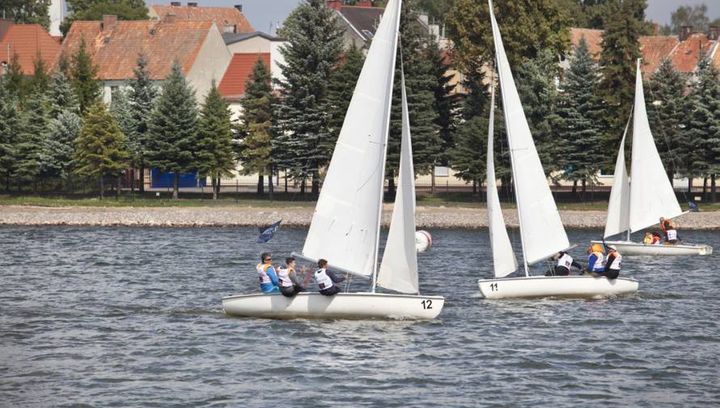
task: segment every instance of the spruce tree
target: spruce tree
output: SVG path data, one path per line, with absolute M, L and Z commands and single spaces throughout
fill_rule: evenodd
M 329 125 L 335 141 L 338 137 L 358 79 L 364 63 L 364 57 L 362 51 L 353 45 L 344 54 L 342 65 L 331 73 L 330 82 L 328 86 L 328 99 Z
M 139 167 L 140 172 L 139 176 L 140 182 L 139 191 L 144 193 L 144 179 L 145 169 L 147 165 L 147 156 L 149 140 L 149 125 L 151 114 L 156 103 L 158 94 L 157 88 L 153 84 L 148 71 L 147 66 L 149 62 L 146 56 L 140 55 L 137 61 L 137 65 L 134 71 L 134 79 L 130 81 L 129 97 L 133 120 L 135 124 L 135 129 L 127 135 L 131 149 L 133 164 Z M 135 178 L 133 173 L 133 189 Z
M 287 19 L 280 34 L 289 40 L 287 44 L 279 49 L 286 62 L 282 66 L 284 80 L 280 81 L 281 97 L 277 112 L 277 121 L 278 133 L 284 137 L 278 141 L 284 152 L 297 152 L 289 169 L 295 178 L 303 181 L 308 178 L 312 178 L 312 193 L 319 193 L 320 169 L 329 163 L 335 143 L 329 124 L 327 89 L 331 72 L 336 65 L 343 47 L 343 32 L 332 10 L 321 0 L 309 0 L 296 8 Z
M 243 113 L 238 134 L 237 153 L 238 159 L 242 165 L 242 174 L 249 174 L 258 173 L 257 193 L 261 195 L 264 191 L 263 184 L 264 173 L 268 175 L 268 186 L 272 195 L 272 186 L 273 144 L 277 143 L 272 136 L 273 109 L 275 105 L 275 100 L 272 92 L 270 72 L 262 60 L 258 59 L 245 86 L 245 93 L 241 101 Z M 278 146 L 277 150 L 282 162 L 290 166 L 295 161 L 301 158 L 302 152 L 287 150 L 285 146 Z
M 475 116 L 459 125 L 455 146 L 449 151 L 452 158 L 451 167 L 463 181 L 473 184 L 473 193 L 478 193 L 478 186 L 482 184 L 486 176 L 486 157 L 488 125 L 488 119 L 481 116 Z
M 26 97 L 27 80 L 23 72 L 22 67 L 20 64 L 18 54 L 14 52 L 11 57 L 6 69 L 4 76 L 5 78 L 4 85 L 12 96 L 19 99 Z
M 11 92 L 7 85 L 8 77 L 0 75 L 0 176 L 7 192 L 10 188 L 10 184 L 11 180 L 14 176 L 17 162 L 16 158 L 17 152 L 17 141 L 20 124 L 20 114 L 18 110 L 17 101 Z
M 576 191 L 577 183 L 581 180 L 584 194 L 588 182 L 594 183 L 597 173 L 600 169 L 603 158 L 611 156 L 603 148 L 603 133 L 598 122 L 602 115 L 602 104 L 597 95 L 597 89 L 600 79 L 598 69 L 588 49 L 584 36 L 575 50 L 561 87 L 563 91 L 560 98 L 558 113 L 561 119 L 557 131 L 559 138 L 554 160 L 558 168 L 563 170 L 563 178 L 573 181 L 573 192 Z
M 41 55 L 38 53 L 33 63 L 34 67 L 34 73 L 32 77 L 30 77 L 28 84 L 28 88 L 29 92 L 46 93 L 48 89 L 50 80 L 45 63 L 42 59 Z
M 104 199 L 104 177 L 111 176 L 116 178 L 119 190 L 120 177 L 123 170 L 127 167 L 129 156 L 125 138 L 117 123 L 107 110 L 103 103 L 97 103 L 89 107 L 83 121 L 83 125 L 75 145 L 76 172 L 81 175 L 91 177 L 97 177 L 100 185 L 100 197 Z
M 453 74 L 448 74 L 448 70 L 451 68 L 446 57 L 439 52 L 435 66 L 435 77 L 437 82 L 434 88 L 434 94 L 435 98 L 434 107 L 438 115 L 435 123 L 439 130 L 439 135 L 441 142 L 440 151 L 438 155 L 438 163 L 444 166 L 448 166 L 451 158 L 449 153 L 451 148 L 455 145 L 455 139 L 458 127 L 461 122 L 462 110 L 462 96 L 453 92 L 455 87 L 449 83 L 453 78 Z
M 67 75 L 62 71 L 58 70 L 51 75 L 48 92 L 51 105 L 50 106 L 50 117 L 56 117 L 63 111 L 70 111 L 74 113 L 79 113 L 80 111 L 79 103 Z
M 23 108 L 16 148 L 16 169 L 15 173 L 18 184 L 28 184 L 33 183 L 33 190 L 38 177 L 45 166 L 46 159 L 43 155 L 43 147 L 48 136 L 49 128 L 48 102 L 45 95 L 34 92 L 25 100 Z
M 84 114 L 88 107 L 98 102 L 101 94 L 100 84 L 97 79 L 97 72 L 98 68 L 94 64 L 90 56 L 86 50 L 86 43 L 84 37 L 81 40 L 78 51 L 72 56 L 70 70 L 73 88 L 78 100 L 81 114 Z
M 664 58 L 657 70 L 652 76 L 645 87 L 647 110 L 650 124 L 657 148 L 660 154 L 671 182 L 678 170 L 675 166 L 681 162 L 678 155 L 681 141 L 681 135 L 684 126 L 686 106 L 685 89 L 687 81 L 684 75 L 675 70 L 669 58 Z
M 77 100 L 68 80 L 63 71 L 58 71 L 51 75 L 48 94 L 50 99 L 49 114 L 50 120 L 48 128 L 48 136 L 43 144 L 44 167 L 43 174 L 55 177 L 60 177 L 65 183 L 72 172 L 72 164 L 74 153 L 74 143 L 79 133 L 82 124 Z
M 210 177 L 213 191 L 213 199 L 217 200 L 220 189 L 220 181 L 222 176 L 230 176 L 235 168 L 232 133 L 231 114 L 228 105 L 219 92 L 214 81 L 203 105 L 199 125 L 199 138 L 197 156 L 197 168 L 201 175 Z
M 198 143 L 198 111 L 194 91 L 190 87 L 182 73 L 179 63 L 175 61 L 168 77 L 164 82 L 162 92 L 153 111 L 149 124 L 149 133 L 147 158 L 149 163 L 161 171 L 174 173 L 173 200 L 178 198 L 180 173 L 194 171 L 196 163 L 195 151 Z

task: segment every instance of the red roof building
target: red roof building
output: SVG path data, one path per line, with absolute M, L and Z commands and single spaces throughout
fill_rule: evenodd
M 266 66 L 269 71 L 272 63 L 270 53 L 235 53 L 218 88 L 221 94 L 227 99 L 233 101 L 239 100 L 245 92 L 245 85 L 252 73 L 254 66 L 260 58 Z
M 34 63 L 38 56 L 42 59 L 48 68 L 52 67 L 55 63 L 58 57 L 61 46 L 59 42 L 54 38 L 41 26 L 37 24 L 16 24 L 6 20 L 0 20 L 0 67 L 9 64 L 14 54 L 18 54 L 18 60 L 25 75 L 34 75 Z
M 154 19 L 163 19 L 170 15 L 175 16 L 176 20 L 197 21 L 210 21 L 216 23 L 221 32 L 226 33 L 247 33 L 256 31 L 242 13 L 242 6 L 238 5 L 234 7 L 198 7 L 198 2 L 188 2 L 186 6 L 181 6 L 181 2 L 171 2 L 169 6 L 161 5 L 153 5 L 149 6 L 149 16 Z

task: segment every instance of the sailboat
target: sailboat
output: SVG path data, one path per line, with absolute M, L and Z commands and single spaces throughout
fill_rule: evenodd
M 616 163 L 604 234 L 604 238 L 627 232 L 627 240 L 605 241 L 606 245 L 614 245 L 622 255 L 708 255 L 712 253 L 712 247 L 708 245 L 689 244 L 657 245 L 631 241 L 630 234 L 659 223 L 659 217 L 670 219 L 684 214 L 681 209 L 662 163 L 652 135 L 647 115 L 639 59 L 637 65 L 635 97 L 633 112 L 633 136 L 630 180 L 627 174 L 624 151 L 627 126 L 621 142 Z
M 489 299 L 535 297 L 604 297 L 636 292 L 639 286 L 636 280 L 628 278 L 608 279 L 604 277 L 583 276 L 529 276 L 529 265 L 544 261 L 558 252 L 569 248 L 570 244 L 542 167 L 518 94 L 493 11 L 492 1 L 488 0 L 496 55 L 496 63 L 502 95 L 503 108 L 511 160 L 520 230 L 525 276 L 519 277 L 507 277 L 519 268 L 504 223 L 497 193 L 493 156 L 493 129 L 494 113 L 491 107 L 488 141 L 487 166 L 487 179 L 489 228 L 495 279 L 480 279 L 478 283 L 482 296 Z M 494 87 L 491 100 L 494 105 Z
M 368 53 L 347 112 L 320 194 L 302 252 L 292 255 L 311 262 L 327 258 L 330 270 L 370 279 L 371 290 L 367 292 L 340 293 L 330 297 L 315 293 L 302 292 L 289 299 L 281 295 L 254 294 L 229 296 L 222 299 L 224 312 L 231 315 L 287 319 L 291 318 L 406 319 L 426 320 L 436 318 L 445 304 L 442 296 L 423 296 L 419 294 L 417 255 L 415 243 L 415 191 L 408 109 L 403 75 L 402 80 L 402 140 L 398 188 L 383 258 L 378 268 L 378 263 L 385 166 L 401 6 L 401 0 L 390 0 L 387 5 Z M 378 293 L 375 288 L 379 286 L 399 293 Z

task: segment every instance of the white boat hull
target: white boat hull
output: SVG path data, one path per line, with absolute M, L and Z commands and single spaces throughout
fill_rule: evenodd
M 713 249 L 710 245 L 690 244 L 684 244 L 666 245 L 662 244 L 656 245 L 640 243 L 628 241 L 605 241 L 605 245 L 614 245 L 623 256 L 626 255 L 708 255 L 712 254 Z M 602 244 L 602 241 L 592 241 L 592 243 L 598 243 Z
M 386 319 L 409 320 L 427 320 L 434 319 L 441 311 L 444 305 L 444 298 L 440 296 L 429 296 L 375 293 L 340 293 L 333 296 L 325 296 L 318 293 L 308 293 L 302 292 L 291 298 L 286 297 L 280 294 L 256 294 L 227 296 L 222 299 L 224 313 L 235 316 L 283 319 Z
M 491 279 L 482 279 L 478 281 L 479 286 L 482 296 L 488 299 L 515 298 L 560 297 L 581 298 L 601 298 L 622 295 L 637 292 L 639 285 L 636 280 L 629 278 L 619 278 L 612 280 L 602 277 L 582 276 L 538 276 Z

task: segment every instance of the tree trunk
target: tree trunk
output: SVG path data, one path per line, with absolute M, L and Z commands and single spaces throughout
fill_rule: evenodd
M 178 199 L 179 191 L 179 181 L 180 175 L 179 171 L 175 171 L 174 173 L 173 192 L 172 198 L 173 200 L 177 200 Z
M 211 177 L 212 193 L 212 198 L 213 200 L 217 200 L 218 196 L 217 191 L 217 178 L 212 175 Z
M 287 195 L 288 191 L 288 178 L 287 169 L 285 169 L 284 178 L 284 191 Z
M 300 190 L 301 196 L 303 196 L 304 198 L 306 187 L 306 178 L 303 177 L 302 182 L 301 180 Z
M 436 184 L 435 173 L 435 167 L 433 166 L 431 170 L 431 194 L 434 195 L 435 193 Z
M 708 178 L 706 177 L 704 177 L 703 182 L 703 187 L 702 194 L 705 195 L 707 194 L 707 186 Z
M 100 175 L 100 199 L 103 200 L 104 198 L 104 184 L 103 175 Z
M 586 179 L 582 179 L 582 195 L 584 196 L 586 192 L 586 187 L 587 181 Z
M 716 174 L 712 174 L 711 177 L 711 197 L 710 195 L 711 202 L 715 203 L 717 201 L 716 198 Z
M 573 195 L 577 193 L 577 186 L 578 182 L 577 180 L 573 180 L 572 195 L 573 193 Z
M 690 175 L 688 177 L 688 193 L 691 194 L 692 192 L 693 181 L 693 177 L 694 176 Z
M 121 184 L 121 181 L 122 175 L 118 175 L 117 177 L 116 184 L 117 182 L 115 198 L 117 202 L 119 200 Z
M 139 179 L 139 191 L 141 194 L 144 193 L 145 189 L 144 188 L 144 180 L 145 170 L 144 163 L 141 163 L 140 170 Z
M 396 193 L 396 189 L 394 181 L 394 176 L 392 175 L 391 174 L 388 178 L 388 195 L 390 196 L 394 196 Z
M 473 195 L 477 195 L 478 193 L 478 184 L 477 180 L 473 180 L 472 187 L 473 185 Z
M 221 180 L 222 182 L 220 175 L 218 174 L 216 178 L 215 189 L 215 193 L 214 191 L 215 197 L 215 198 L 219 198 L 221 187 Z
M 273 172 L 273 170 L 271 164 L 269 167 L 268 165 L 268 188 L 269 196 L 270 200 L 273 200 L 274 196 Z
M 312 176 L 312 192 L 313 196 L 318 196 L 320 187 L 319 172 L 316 170 L 314 170 Z
M 131 185 L 131 195 L 134 195 L 135 189 L 135 169 L 134 167 L 130 169 Z
M 257 190 L 257 194 L 261 196 L 264 192 L 264 175 L 262 171 L 261 170 L 258 174 Z

